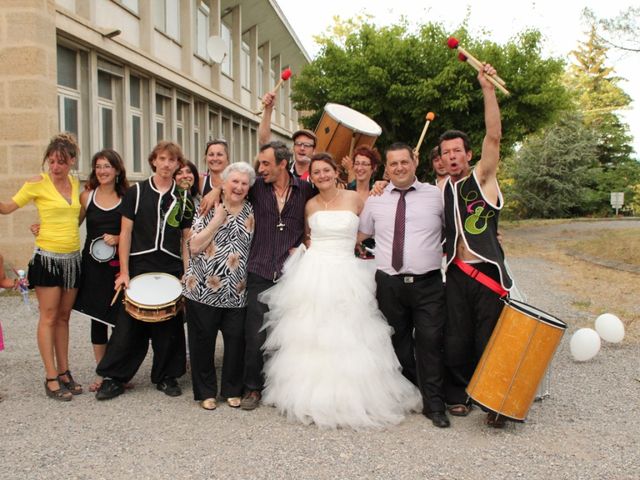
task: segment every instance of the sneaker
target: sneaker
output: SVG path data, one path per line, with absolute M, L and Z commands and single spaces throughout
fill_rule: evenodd
M 176 397 L 181 395 L 182 391 L 175 378 L 168 377 L 164 379 L 164 380 L 157 384 L 157 390 L 164 392 L 167 396 Z
M 125 389 L 122 383 L 117 381 L 110 378 L 104 378 L 102 383 L 100 387 L 97 391 L 95 396 L 97 400 L 106 400 L 114 398 L 124 393 Z
M 245 394 L 241 401 L 240 405 L 241 409 L 246 410 L 252 410 L 256 409 L 259 405 L 261 397 L 260 392 L 256 391 L 250 391 Z

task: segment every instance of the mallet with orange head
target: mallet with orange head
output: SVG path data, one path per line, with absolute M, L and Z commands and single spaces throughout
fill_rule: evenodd
M 434 119 L 436 115 L 432 112 L 428 112 L 425 118 L 426 118 L 426 122 L 423 129 L 417 145 L 414 150 L 414 153 L 416 157 L 418 157 L 420 148 L 422 144 L 428 128 L 430 124 Z

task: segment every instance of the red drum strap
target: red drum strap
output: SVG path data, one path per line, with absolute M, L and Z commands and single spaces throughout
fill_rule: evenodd
M 481 272 L 469 264 L 464 262 L 457 257 L 452 261 L 461 271 L 485 286 L 497 294 L 501 297 L 505 297 L 509 292 L 503 288 L 500 283 L 496 281 L 492 278 Z

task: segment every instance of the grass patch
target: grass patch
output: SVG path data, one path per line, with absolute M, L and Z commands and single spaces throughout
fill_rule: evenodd
M 582 240 L 566 242 L 566 247 L 573 252 L 602 260 L 616 262 L 624 263 L 640 267 L 640 232 L 636 229 L 626 229 L 622 230 L 609 231 L 604 235 L 594 235 Z

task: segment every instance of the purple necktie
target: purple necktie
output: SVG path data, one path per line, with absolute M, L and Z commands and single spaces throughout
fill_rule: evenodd
M 405 239 L 405 221 L 406 205 L 405 196 L 407 192 L 413 190 L 415 187 L 411 187 L 406 190 L 402 190 L 395 188 L 394 191 L 398 191 L 400 193 L 400 197 L 397 203 L 392 250 L 392 266 L 396 271 L 400 271 L 403 265 L 403 254 Z

